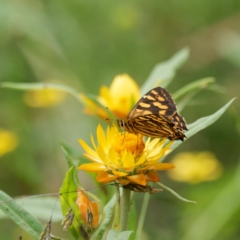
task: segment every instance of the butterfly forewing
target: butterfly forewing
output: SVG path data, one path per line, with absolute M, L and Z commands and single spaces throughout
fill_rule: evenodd
M 135 106 L 131 111 L 128 116 L 127 119 L 133 118 L 139 116 L 147 115 L 152 114 L 159 115 L 170 116 L 176 112 L 176 106 L 170 94 L 164 88 L 158 87 L 153 89 L 147 93 L 139 100 Z
M 172 140 L 176 140 L 178 139 L 183 140 L 185 136 L 183 131 L 187 130 L 186 123 L 183 117 L 178 114 L 176 106 L 171 96 L 166 89 L 160 87 L 156 87 L 147 93 L 139 100 L 135 106 L 130 112 L 127 117 L 127 121 L 121 120 L 118 121 L 119 126 L 129 132 L 134 133 L 139 133 L 145 136 L 163 138 L 162 137 L 168 138 Z

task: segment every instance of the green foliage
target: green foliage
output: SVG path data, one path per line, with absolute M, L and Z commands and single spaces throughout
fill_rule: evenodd
M 77 170 L 75 166 L 71 166 L 67 172 L 62 185 L 60 189 L 60 200 L 63 216 L 68 212 L 70 208 L 72 208 L 75 215 L 73 223 L 69 228 L 69 229 L 76 240 L 78 238 L 80 234 L 80 230 L 79 225 L 81 220 L 80 215 L 80 213 L 77 206 L 76 206 L 75 202 L 77 198 L 77 191 L 78 187 L 75 182 Z
M 107 237 L 107 240 L 127 240 L 129 239 L 131 234 L 132 234 L 132 231 L 127 231 L 119 232 L 115 230 L 110 230 Z
M 213 123 L 218 120 L 231 104 L 234 100 L 235 99 L 232 99 L 225 105 L 223 107 L 213 114 L 209 116 L 201 118 L 197 120 L 193 123 L 188 125 L 189 131 L 186 132 L 187 139 L 185 141 L 200 131 L 206 128 Z M 175 141 L 171 147 L 172 150 L 176 148 L 183 143 L 179 141 Z
M 145 82 L 141 88 L 141 92 L 142 96 L 144 94 L 154 87 L 159 86 L 164 87 L 164 88 L 168 86 L 173 78 L 174 78 L 177 69 L 183 65 L 188 58 L 189 54 L 189 50 L 188 48 L 184 48 L 175 54 L 172 58 L 167 61 L 157 64 L 154 68 Z
M 38 240 L 40 234 L 42 230 L 42 226 L 40 222 L 31 215 L 31 214 L 24 210 L 23 206 L 20 205 L 13 201 L 12 202 L 13 199 L 5 193 L 1 191 L 0 192 L 0 201 L 1 201 L 0 205 L 0 209 L 10 218 L 23 229 L 31 235 L 34 239 Z
M 96 230 L 92 236 L 92 239 L 97 240 L 101 240 L 104 234 L 108 228 L 113 216 L 114 208 L 116 200 L 116 198 L 114 195 L 111 200 L 106 204 L 103 210 L 103 219 L 100 225 L 97 230 Z

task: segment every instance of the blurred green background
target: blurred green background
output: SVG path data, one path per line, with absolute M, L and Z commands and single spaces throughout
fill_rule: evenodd
M 240 95 L 240 0 L 221 1 L 217 0 L 167 1 L 160 0 L 148 1 L 76 1 L 0 0 L 0 82 L 30 83 L 39 82 L 59 82 L 70 86 L 82 92 L 97 94 L 101 85 L 109 86 L 116 74 L 128 73 L 140 86 L 148 76 L 154 65 L 171 57 L 176 51 L 186 46 L 190 46 L 190 58 L 180 70 L 168 89 L 172 93 L 192 81 L 209 76 L 215 77 L 218 85 L 224 86 L 224 92 L 203 91 L 196 96 L 181 113 L 188 123 L 214 112 L 226 103 L 230 98 Z M 239 113 L 240 103 L 238 98 L 228 111 L 216 123 L 185 142 L 165 160 L 169 162 L 176 153 L 184 151 L 212 151 L 224 166 L 224 173 L 218 180 L 193 185 L 171 181 L 163 172 L 161 178 L 162 182 L 171 187 L 186 198 L 197 201 L 197 205 L 181 202 L 167 192 L 152 196 L 144 226 L 144 240 L 155 239 L 167 240 L 190 239 L 217 239 L 236 240 L 240 238 L 240 181 L 234 180 L 239 165 Z M 96 127 L 100 120 L 83 114 L 83 109 L 77 100 L 69 96 L 60 104 L 47 108 L 33 108 L 26 105 L 23 100 L 24 92 L 0 88 L 0 128 L 8 130 L 16 134 L 18 139 L 18 145 L 15 150 L 0 156 L 0 189 L 13 196 L 58 192 L 67 169 L 67 165 L 59 143 L 64 142 L 80 153 L 84 152 L 76 141 L 80 138 L 89 141 L 91 133 L 95 133 Z M 20 230 L 10 219 L 1 219 L 0 224 L 0 239 L 16 239 Z M 70 236 L 54 228 L 53 233 L 70 239 Z M 141 208 L 142 194 L 138 194 L 136 207 Z M 32 239 L 26 235 L 23 239 Z

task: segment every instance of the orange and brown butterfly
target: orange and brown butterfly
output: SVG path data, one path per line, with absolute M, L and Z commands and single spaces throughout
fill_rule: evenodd
M 119 127 L 131 133 L 140 134 L 150 137 L 163 138 L 167 138 L 171 140 L 181 140 L 183 141 L 185 137 L 184 130 L 188 130 L 187 125 L 184 119 L 177 111 L 176 105 L 168 91 L 165 89 L 160 87 L 156 87 L 144 95 L 136 104 L 133 108 L 128 115 L 126 120 L 117 120 Z

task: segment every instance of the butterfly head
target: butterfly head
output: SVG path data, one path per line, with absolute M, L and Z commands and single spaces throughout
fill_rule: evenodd
M 125 129 L 125 121 L 121 119 L 118 119 L 117 122 L 119 127 L 123 129 Z

